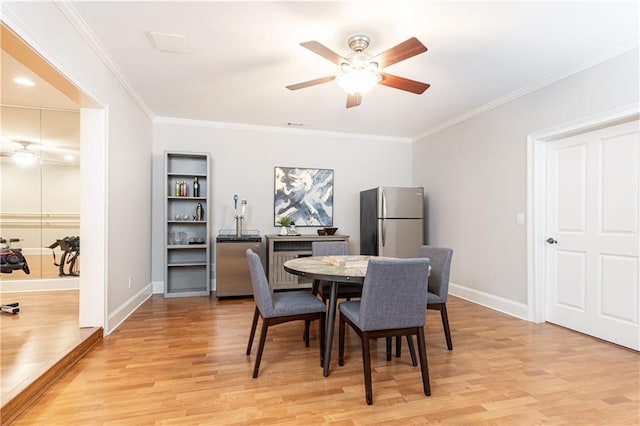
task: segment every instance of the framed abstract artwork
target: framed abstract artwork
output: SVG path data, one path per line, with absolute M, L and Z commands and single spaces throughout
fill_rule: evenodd
M 281 219 L 288 218 L 297 226 L 307 226 L 322 227 L 333 226 L 333 195 L 334 171 L 330 169 L 275 167 L 274 176 L 274 226 L 278 226 Z

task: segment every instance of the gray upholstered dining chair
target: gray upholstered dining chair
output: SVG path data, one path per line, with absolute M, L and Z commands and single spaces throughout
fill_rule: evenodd
M 418 257 L 425 257 L 430 259 L 431 269 L 428 282 L 427 305 L 427 309 L 432 309 L 440 311 L 447 346 L 449 350 L 453 350 L 451 335 L 446 307 L 448 296 L 449 280 L 453 250 L 449 248 L 424 245 L 420 248 Z
M 424 331 L 425 318 L 425 306 L 427 302 L 427 289 L 424 285 L 428 275 L 429 259 L 424 258 L 404 259 L 382 258 L 370 258 L 363 286 L 361 301 L 345 301 L 339 305 L 340 316 L 339 325 L 339 365 L 344 366 L 344 351 L 345 323 L 349 324 L 362 340 L 363 366 L 366 397 L 367 404 L 372 404 L 371 359 L 369 345 L 369 340 L 385 337 L 417 335 L 424 394 L 430 396 L 430 389 Z
M 312 241 L 312 256 L 348 255 L 349 253 L 348 241 Z M 337 297 L 349 300 L 352 298 L 361 296 L 362 286 L 359 284 L 339 284 Z M 317 290 L 325 303 L 330 297 L 331 283 L 324 281 L 319 281 Z
M 297 320 L 319 320 L 320 366 L 323 362 L 325 339 L 325 305 L 318 298 L 306 291 L 297 291 L 273 293 L 269 285 L 259 256 L 250 249 L 246 249 L 246 255 L 249 265 L 254 298 L 256 305 L 246 353 L 250 355 L 259 315 L 262 319 L 262 326 L 258 350 L 253 371 L 253 378 L 257 377 L 266 340 L 268 327 L 274 325 Z M 305 346 L 309 346 L 309 337 L 307 333 Z
M 419 250 L 418 257 L 425 258 L 429 258 L 431 267 L 428 283 L 427 304 L 427 309 L 439 310 L 441 313 L 441 318 L 448 350 L 453 350 L 451 335 L 446 307 L 448 296 L 449 280 L 453 250 L 449 248 L 424 245 Z M 396 355 L 398 358 L 401 354 L 401 340 L 396 338 Z M 412 359 L 415 359 L 415 354 L 413 349 L 410 345 L 409 349 Z M 411 346 L 411 339 L 408 340 Z
M 312 256 L 349 255 L 349 250 L 348 241 L 312 241 Z M 360 297 L 362 286 L 359 284 L 339 284 L 337 297 L 349 300 L 355 297 Z M 317 296 L 319 293 L 325 305 L 330 298 L 331 283 L 327 281 L 314 281 L 311 293 Z M 310 322 L 306 321 L 303 336 L 305 340 L 308 338 Z

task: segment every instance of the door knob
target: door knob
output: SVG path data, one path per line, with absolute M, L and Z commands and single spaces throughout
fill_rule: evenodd
M 549 244 L 556 244 L 558 243 L 557 240 L 554 239 L 550 237 L 545 241 Z

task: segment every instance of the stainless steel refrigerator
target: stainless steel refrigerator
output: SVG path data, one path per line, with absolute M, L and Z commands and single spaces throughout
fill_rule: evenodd
M 405 258 L 416 257 L 420 248 L 424 243 L 424 189 L 420 187 L 378 187 L 360 192 L 360 253 L 364 255 L 373 255 Z

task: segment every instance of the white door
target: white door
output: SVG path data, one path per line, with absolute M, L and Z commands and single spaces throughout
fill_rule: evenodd
M 570 137 L 549 143 L 547 152 L 546 247 L 546 320 L 620 345 L 640 350 L 639 285 L 639 172 L 640 158 L 638 120 Z

